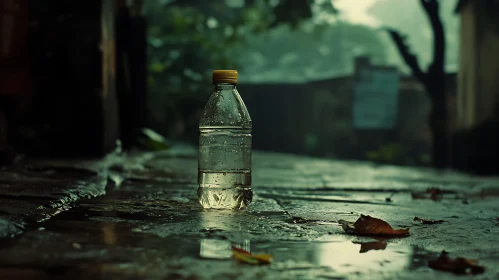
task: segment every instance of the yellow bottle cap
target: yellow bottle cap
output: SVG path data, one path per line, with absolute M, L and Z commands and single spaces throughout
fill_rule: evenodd
M 224 83 L 237 84 L 238 80 L 238 72 L 235 70 L 214 70 L 213 72 L 212 79 L 213 83 Z

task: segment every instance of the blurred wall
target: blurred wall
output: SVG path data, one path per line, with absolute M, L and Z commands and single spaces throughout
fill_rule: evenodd
M 344 159 L 363 159 L 398 164 L 414 164 L 423 165 L 428 163 L 430 150 L 431 136 L 428 125 L 428 116 L 430 102 L 422 85 L 411 76 L 401 76 L 398 97 L 396 123 L 392 129 L 380 129 L 360 130 L 355 128 L 353 122 L 353 110 L 355 74 L 353 75 L 295 84 L 243 84 L 237 85 L 253 119 L 254 134 L 254 148 L 258 149 Z M 456 74 L 447 74 L 449 107 L 453 108 L 456 94 Z M 369 65 L 371 67 L 383 69 L 387 66 Z
M 499 58 L 497 54 L 499 47 L 499 4 L 495 1 L 486 0 L 480 1 L 471 0 L 473 1 L 463 1 L 459 10 L 459 14 L 461 19 L 460 37 L 460 60 L 458 106 L 459 112 L 457 123 L 457 129 L 465 129 L 470 128 L 491 118 L 499 118 L 499 74 Z
M 460 32 L 460 65 L 458 82 L 457 115 L 455 131 L 453 138 L 453 164 L 455 168 L 482 174 L 499 174 L 499 78 L 499 57 L 497 53 L 499 49 L 499 2 L 495 0 L 460 0 L 456 9 L 461 21 Z

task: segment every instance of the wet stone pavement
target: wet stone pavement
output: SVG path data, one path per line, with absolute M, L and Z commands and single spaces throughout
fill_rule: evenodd
M 444 249 L 453 257 L 459 256 L 477 260 L 486 268 L 485 273 L 471 276 L 475 279 L 499 279 L 499 178 L 481 178 L 450 172 L 437 173 L 431 170 L 375 165 L 363 162 L 345 162 L 269 153 L 254 153 L 253 166 L 254 201 L 246 211 L 208 211 L 201 208 L 196 199 L 197 159 L 192 149 L 174 149 L 168 152 L 128 156 L 112 155 L 100 161 L 24 161 L 15 166 L 0 172 L 0 279 L 291 279 L 450 279 L 463 278 L 448 272 L 435 271 L 428 267 L 428 261 L 436 259 Z M 354 222 L 362 214 L 385 220 L 395 228 L 410 227 L 410 236 L 398 238 L 364 237 L 346 234 L 338 223 L 340 219 Z M 257 253 L 271 253 L 274 259 L 270 265 L 255 266 L 236 262 L 232 257 L 231 245 Z M 414 216 L 445 221 L 439 224 L 424 224 L 413 221 Z M 429 188 L 439 188 L 438 196 L 424 193 Z

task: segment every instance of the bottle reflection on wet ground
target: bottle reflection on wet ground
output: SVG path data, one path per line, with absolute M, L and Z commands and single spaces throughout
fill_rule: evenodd
M 216 70 L 213 74 L 214 91 L 204 110 L 200 123 L 199 160 L 198 180 L 199 186 L 198 193 L 199 201 L 204 208 L 228 209 L 240 209 L 245 208 L 251 203 L 253 194 L 251 186 L 251 118 L 235 86 L 237 82 L 237 71 L 231 70 Z

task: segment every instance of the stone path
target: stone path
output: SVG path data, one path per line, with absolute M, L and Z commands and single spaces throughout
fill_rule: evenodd
M 268 153 L 254 153 L 253 184 L 256 196 L 248 211 L 203 211 L 196 200 L 197 163 L 194 151 L 186 149 L 159 154 L 143 154 L 127 157 L 115 155 L 104 160 L 82 162 L 28 161 L 0 173 L 0 231 L 2 238 L 0 257 L 0 278 L 19 277 L 42 279 L 72 278 L 119 279 L 433 279 L 459 279 L 452 273 L 435 271 L 427 267 L 428 260 L 437 258 L 442 250 L 448 251 L 452 257 L 460 256 L 478 260 L 486 269 L 485 274 L 477 275 L 473 279 L 499 279 L 499 202 L 499 178 L 480 178 L 449 172 L 436 173 L 432 170 L 373 165 L 365 162 L 344 162 Z M 410 227 L 410 235 L 403 238 L 377 238 L 346 235 L 337 220 L 355 221 L 361 213 L 386 220 L 395 228 Z M 271 265 L 253 266 L 237 263 L 233 258 L 229 247 L 234 244 L 255 252 L 270 253 L 275 257 Z M 446 221 L 440 224 L 427 225 L 412 221 L 415 216 Z M 431 197 L 424 192 L 431 187 L 441 190 L 438 196 Z

